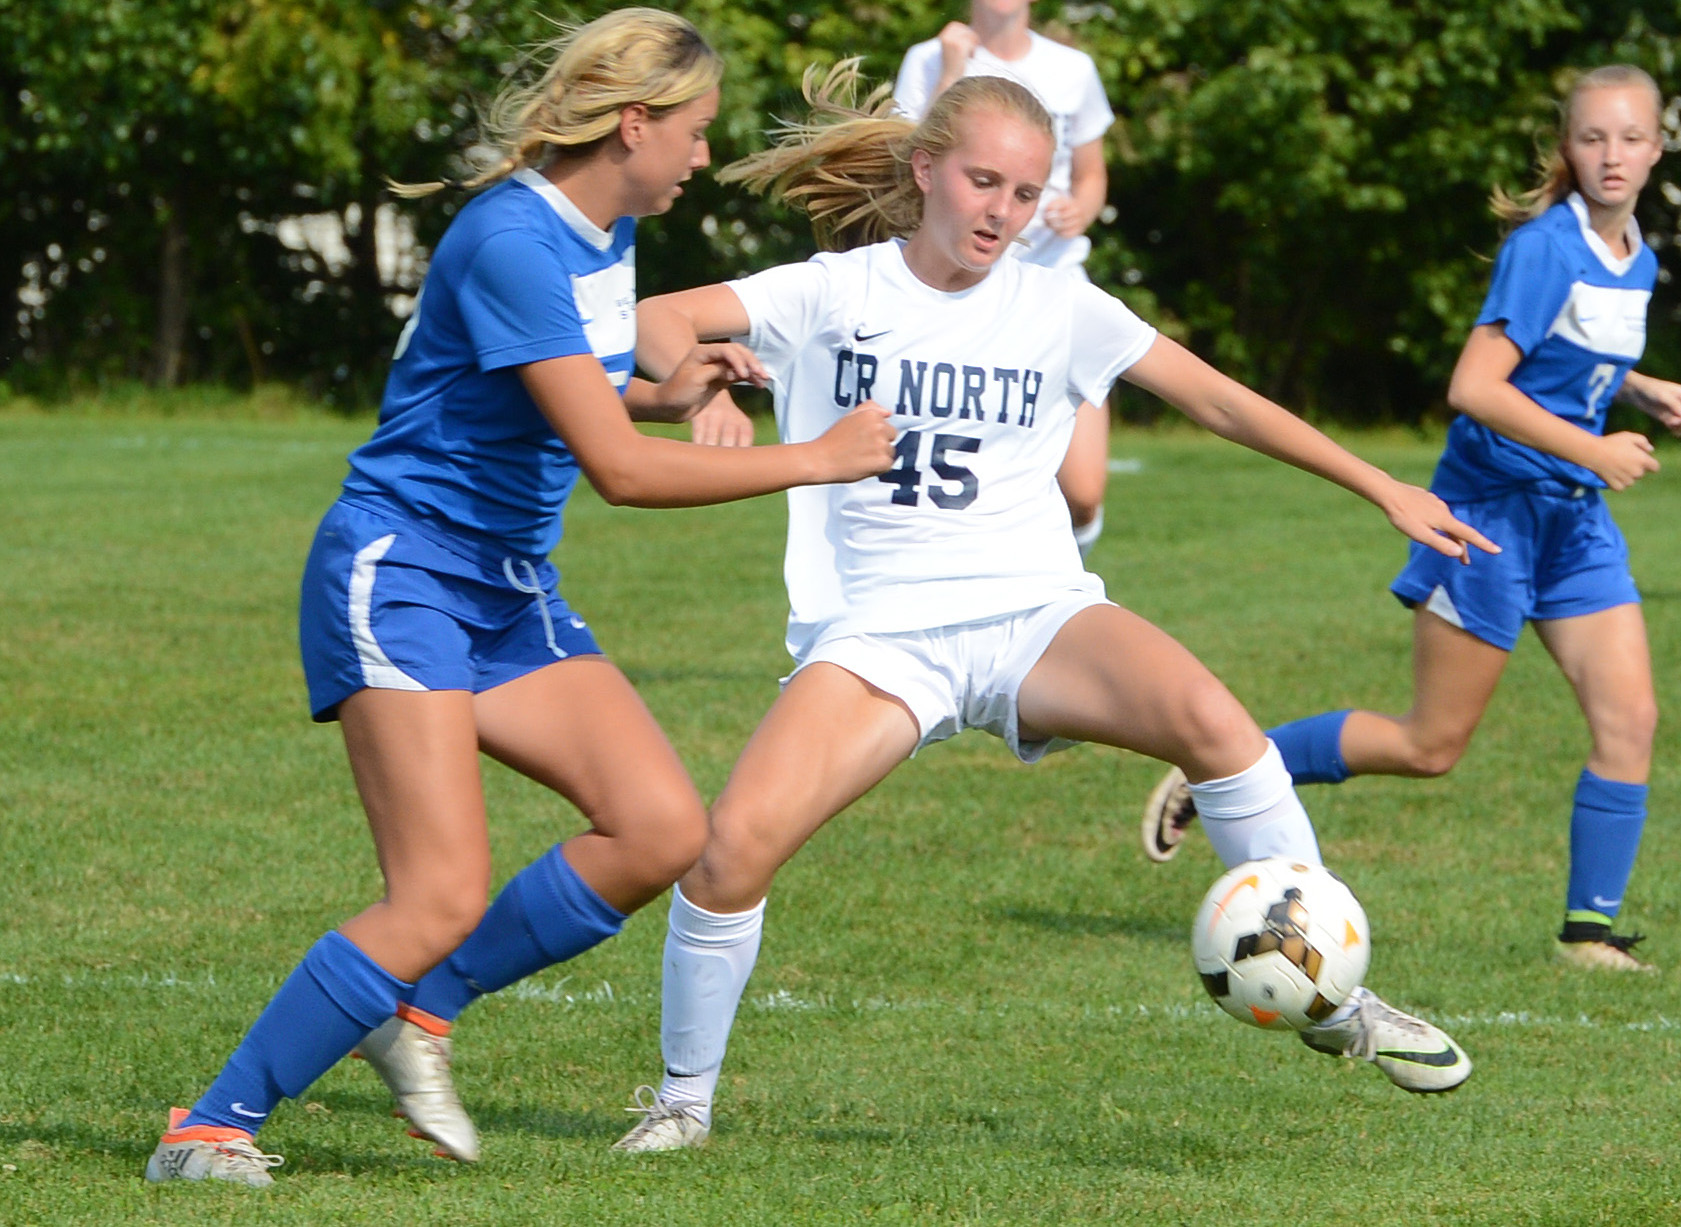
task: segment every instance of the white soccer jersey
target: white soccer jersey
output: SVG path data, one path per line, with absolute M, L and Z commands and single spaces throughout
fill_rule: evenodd
M 1034 263 L 1064 268 L 1082 265 L 1092 245 L 1087 237 L 1061 238 L 1042 220 L 1045 204 L 1071 190 L 1073 149 L 1102 137 L 1115 120 L 1092 58 L 1083 52 L 1030 31 L 1031 45 L 1027 55 L 1017 60 L 1003 60 L 984 48 L 977 48 L 968 61 L 965 76 L 998 76 L 1013 79 L 1029 88 L 1051 112 L 1055 127 L 1055 149 L 1051 171 L 1035 218 L 1021 233 L 1026 245 L 1012 244 L 1012 253 Z M 926 113 L 941 72 L 941 53 L 938 38 L 916 44 L 907 51 L 895 84 L 894 100 L 906 115 L 918 121 Z
M 948 294 L 922 283 L 904 263 L 901 241 L 892 241 L 771 269 L 731 284 L 752 323 L 746 340 L 771 372 L 779 431 L 786 443 L 812 440 L 858 403 L 871 399 L 892 411 L 899 434 L 897 464 L 887 473 L 850 484 L 791 489 L 785 575 L 790 600 L 789 651 L 799 660 L 819 626 L 878 632 L 924 629 L 982 619 L 1041 605 L 1067 591 L 1103 592 L 1101 579 L 1084 571 L 1057 480 L 1080 401 L 1101 402 L 1115 378 L 1146 352 L 1157 334 L 1119 301 L 1088 283 L 1018 260 L 1001 261 L 976 287 Z

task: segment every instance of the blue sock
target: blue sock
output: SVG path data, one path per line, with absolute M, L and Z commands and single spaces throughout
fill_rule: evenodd
M 1340 752 L 1340 736 L 1351 710 L 1339 710 L 1301 719 L 1268 730 L 1267 734 L 1278 746 L 1294 784 L 1340 783 L 1349 778 L 1350 772 Z
M 1606 780 L 1588 770 L 1582 772 L 1575 792 L 1570 835 L 1571 862 L 1567 898 L 1567 919 L 1609 923 L 1617 915 L 1636 857 L 1646 815 L 1647 785 Z
M 626 917 L 599 897 L 566 861 L 558 844 L 511 879 L 490 906 L 476 929 L 450 956 L 419 981 L 409 1004 L 449 1022 L 479 996 L 501 989 L 548 966 L 572 958 L 618 932 Z
M 333 930 L 317 941 L 271 1000 L 219 1074 L 182 1123 L 231 1127 L 255 1133 L 282 1098 L 295 1098 L 395 1011 L 400 995 L 413 987 L 382 969 L 343 935 Z

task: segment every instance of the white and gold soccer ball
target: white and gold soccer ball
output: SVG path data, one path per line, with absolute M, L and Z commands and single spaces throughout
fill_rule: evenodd
M 1281 857 L 1243 863 L 1227 871 L 1209 889 L 1197 913 L 1192 934 L 1193 958 L 1204 987 L 1219 1006 L 1238 1020 L 1263 1028 L 1300 1030 L 1325 1020 L 1362 982 L 1370 961 L 1369 923 L 1361 905 L 1343 881 L 1325 867 Z

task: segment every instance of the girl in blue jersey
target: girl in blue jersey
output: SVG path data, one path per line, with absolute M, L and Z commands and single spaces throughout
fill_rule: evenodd
M 705 839 L 705 809 L 658 725 L 558 591 L 548 555 L 561 535 L 561 511 L 581 470 L 609 502 L 668 507 L 725 501 L 808 483 L 854 480 L 889 467 L 893 434 L 879 409 L 860 409 L 811 446 L 727 451 L 638 434 L 631 415 L 679 420 L 731 381 L 762 377 L 757 360 L 737 345 L 699 346 L 658 386 L 634 379 L 633 218 L 664 212 L 708 156 L 705 132 L 717 109 L 721 61 L 688 22 L 657 10 L 625 9 L 558 39 L 553 63 L 538 86 L 505 97 L 494 111 L 507 156 L 469 186 L 496 183 L 464 208 L 440 242 L 415 313 L 399 344 L 375 435 L 354 454 L 342 496 L 323 520 L 305 570 L 299 626 L 313 716 L 340 723 L 385 880 L 386 896 L 312 946 L 192 1110 L 176 1110 L 145 1171 L 149 1180 L 217 1178 L 262 1187 L 279 1158 L 257 1150 L 252 1137 L 282 1097 L 295 1097 L 357 1045 L 391 1086 L 413 1129 L 456 1159 L 476 1160 L 479 1144 L 447 1078 L 449 1023 L 472 1000 L 599 943 L 689 867 Z M 491 870 L 478 756 L 482 751 L 559 792 L 580 810 L 589 828 L 525 867 L 486 908 Z
M 1605 432 L 1606 410 L 1615 399 L 1631 403 L 1681 434 L 1681 386 L 1636 374 L 1658 262 L 1632 219 L 1637 199 L 1662 151 L 1661 96 L 1651 77 L 1635 67 L 1609 65 L 1578 77 L 1562 109 L 1560 141 L 1539 187 L 1513 201 L 1497 190 L 1493 205 L 1504 221 L 1519 223 L 1498 252 L 1488 296 L 1453 373 L 1447 399 L 1458 412 L 1431 486 L 1460 516 L 1503 546 L 1500 555 L 1473 555 L 1469 566 L 1441 565 L 1417 547 L 1391 588 L 1415 613 L 1413 706 L 1401 717 L 1356 710 L 1324 713 L 1270 730 L 1296 782 L 1337 782 L 1362 773 L 1439 777 L 1459 760 L 1476 728 L 1525 623 L 1529 621 L 1575 691 L 1592 735 L 1592 751 L 1575 789 L 1566 916 L 1556 949 L 1577 966 L 1648 971 L 1630 950 L 1640 937 L 1612 933 L 1644 824 L 1656 709 L 1644 620 L 1625 545 L 1600 492 L 1626 488 L 1658 467 L 1650 441 L 1636 431 Z M 1157 789 L 1143 815 L 1145 848 L 1157 861 L 1170 858 L 1195 812 L 1181 779 L 1170 774 Z

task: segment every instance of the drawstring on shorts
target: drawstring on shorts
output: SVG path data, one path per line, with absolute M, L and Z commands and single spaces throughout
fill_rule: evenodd
M 537 581 L 537 573 L 532 563 L 521 558 L 519 565 L 524 569 L 526 577 L 523 582 L 515 573 L 513 557 L 505 557 L 502 563 L 504 574 L 508 582 L 515 590 L 534 596 L 536 605 L 543 623 L 547 645 L 557 659 L 566 659 L 569 654 L 558 646 L 550 612 L 547 606 L 547 593 Z

